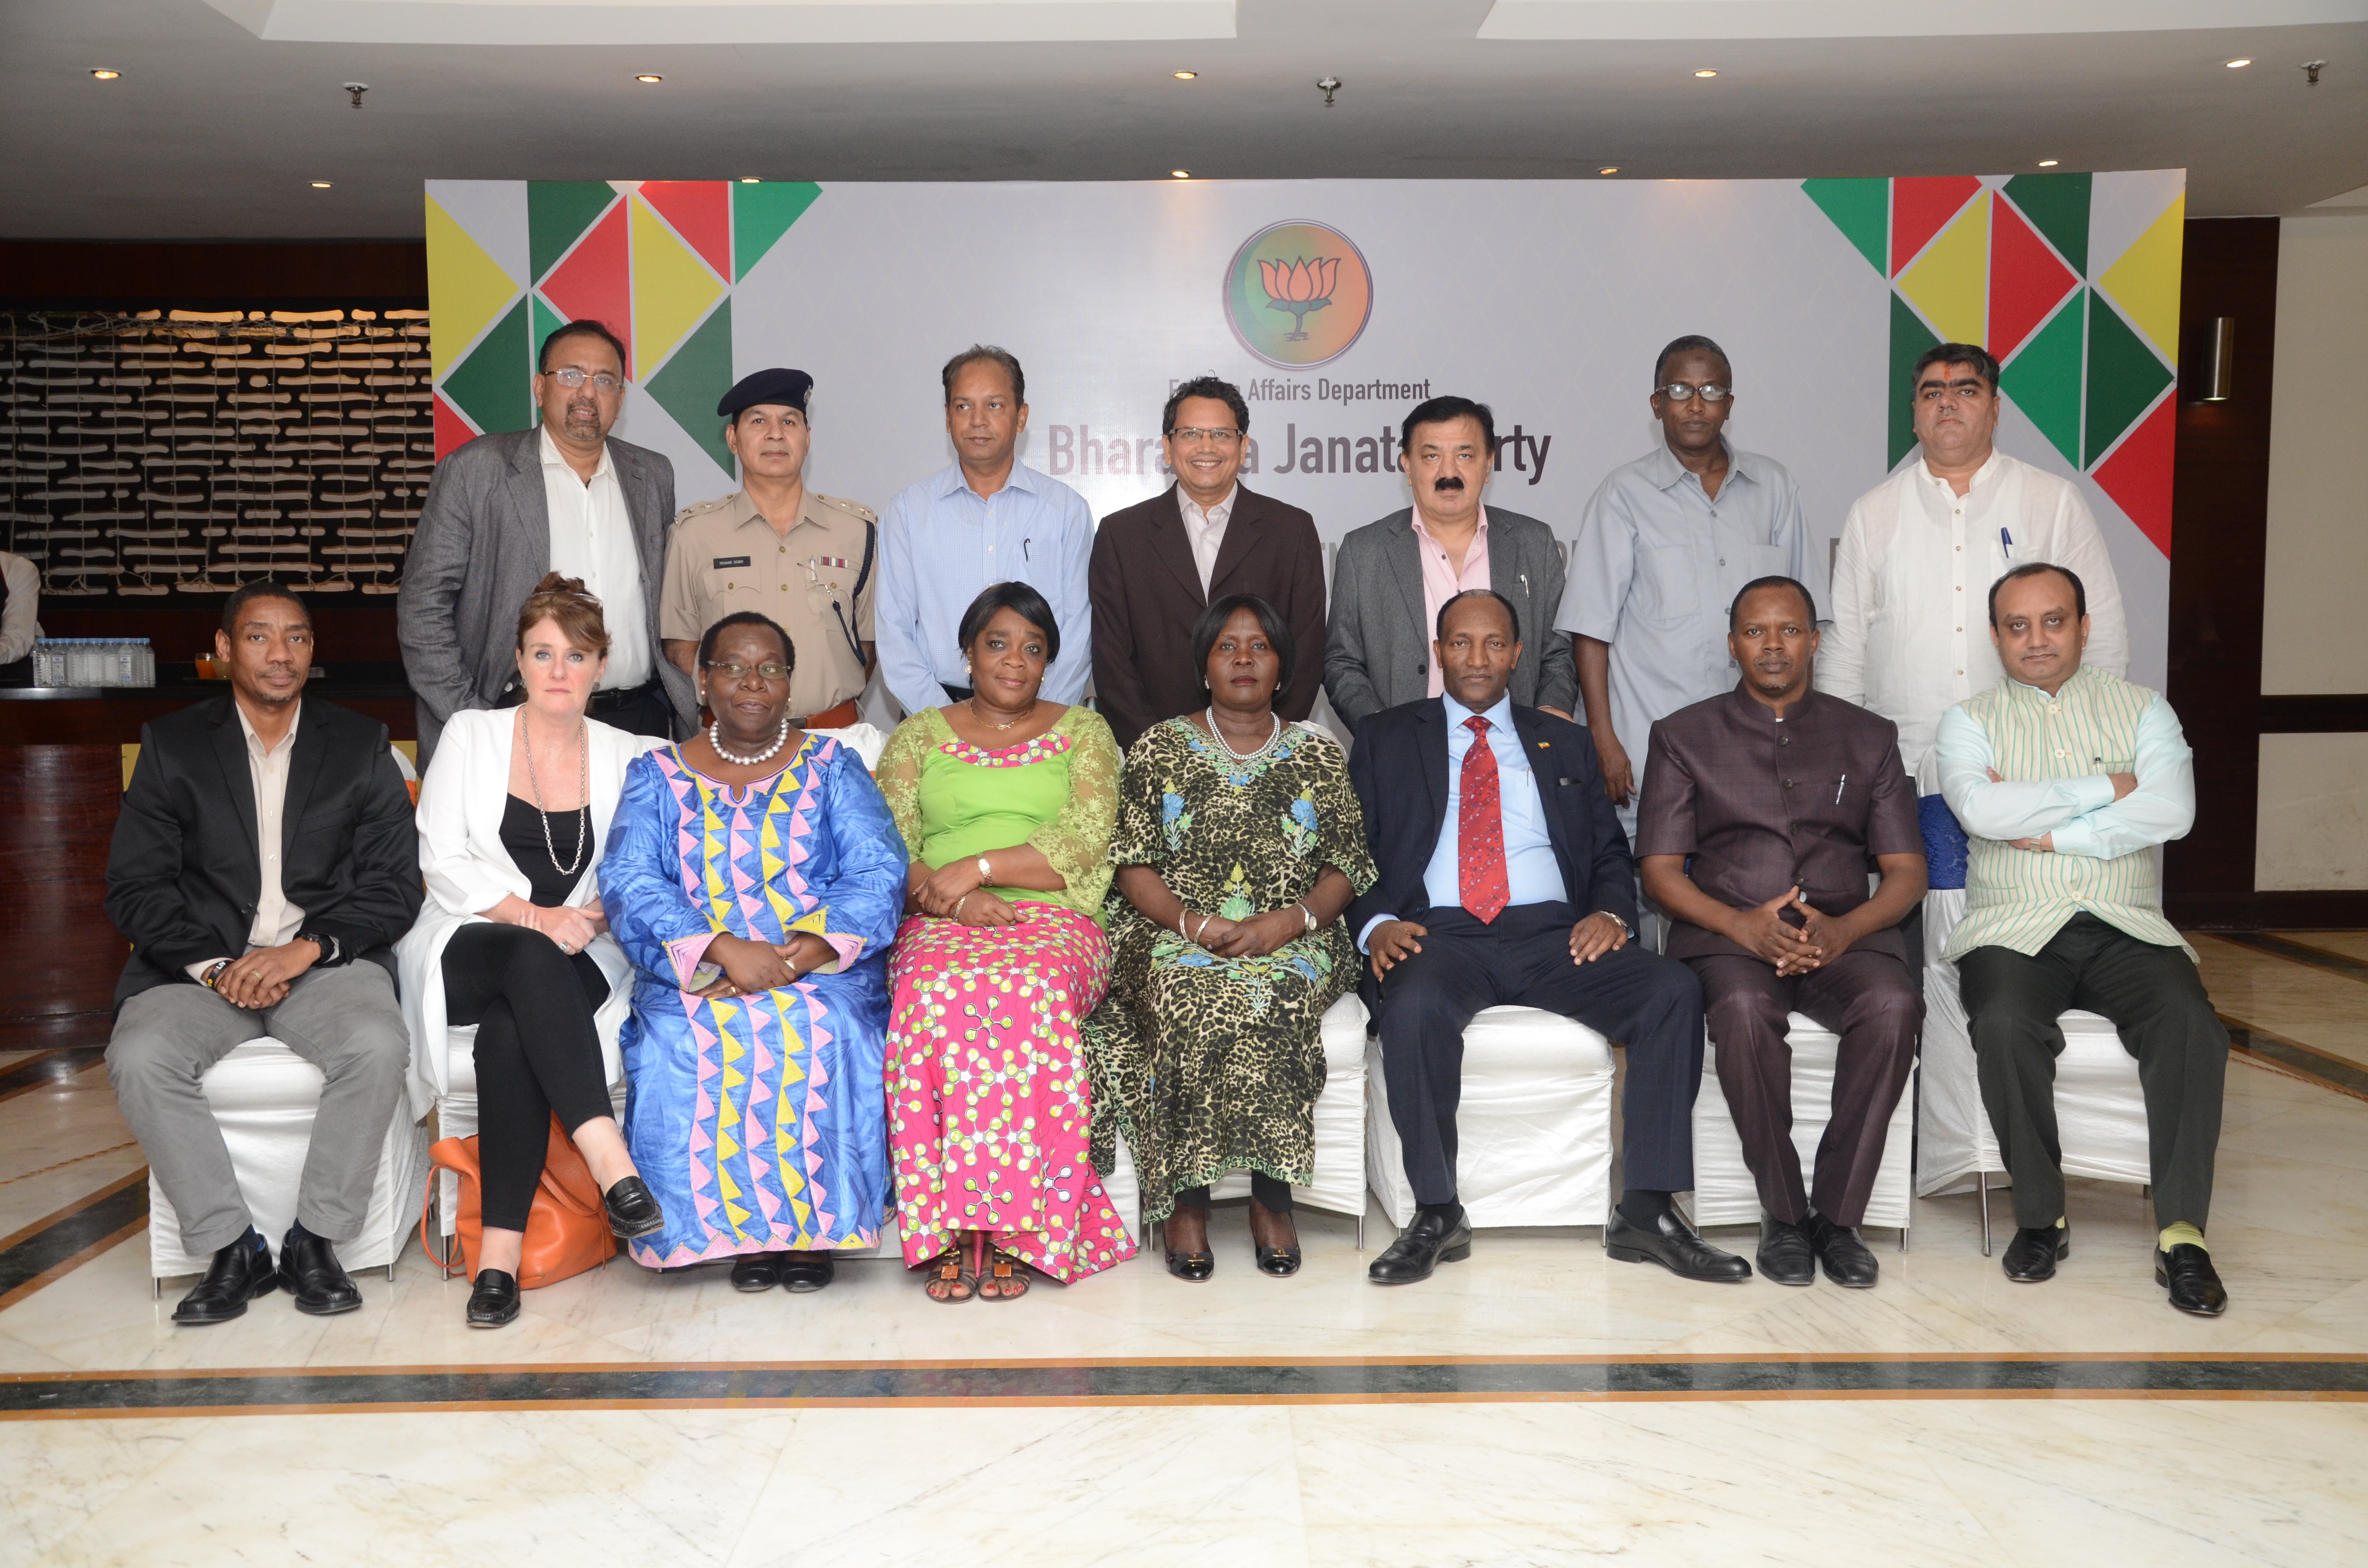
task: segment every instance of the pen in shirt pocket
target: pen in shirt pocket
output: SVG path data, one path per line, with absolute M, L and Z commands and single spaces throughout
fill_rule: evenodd
M 1023 559 L 1032 562 L 1032 537 L 1023 537 Z
M 1835 803 L 1839 804 L 1842 798 L 1843 790 L 1847 783 L 1847 773 L 1841 775 L 1838 781 Z
M 2013 547 L 2010 535 L 2006 528 L 2001 527 L 1999 532 L 2003 552 L 2008 560 L 2011 562 Z

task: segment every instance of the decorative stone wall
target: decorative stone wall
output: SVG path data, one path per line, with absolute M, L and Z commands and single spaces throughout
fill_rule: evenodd
M 0 313 L 0 542 L 42 567 L 45 597 L 89 601 L 225 591 L 266 574 L 311 594 L 393 595 L 434 462 L 427 310 L 279 311 Z

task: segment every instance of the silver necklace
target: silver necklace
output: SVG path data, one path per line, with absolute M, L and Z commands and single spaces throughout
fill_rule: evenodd
M 588 841 L 588 737 L 583 721 L 579 718 L 579 755 L 583 804 L 575 812 L 577 837 L 574 859 L 564 865 L 558 861 L 548 813 L 543 807 L 531 747 L 530 727 L 521 714 L 520 733 L 529 774 L 529 782 L 552 863 L 562 875 L 574 875 L 584 861 Z
M 1282 727 L 1278 714 L 1270 714 L 1273 727 L 1268 738 L 1260 745 L 1247 753 L 1235 751 L 1217 726 L 1212 706 L 1206 710 L 1205 718 L 1212 736 L 1229 756 L 1237 763 L 1256 762 L 1272 750 L 1281 737 Z
M 723 747 L 720 736 L 720 720 L 712 723 L 710 733 L 711 745 L 723 761 L 735 766 L 753 766 L 766 761 L 783 749 L 791 726 L 785 716 L 773 744 L 762 752 L 747 756 L 736 756 Z

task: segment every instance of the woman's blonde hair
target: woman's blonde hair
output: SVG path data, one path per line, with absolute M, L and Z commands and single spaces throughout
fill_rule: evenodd
M 517 647 L 523 653 L 525 637 L 533 628 L 547 619 L 553 621 L 574 647 L 597 655 L 606 655 L 611 641 L 606 629 L 600 600 L 587 592 L 583 580 L 552 572 L 545 574 L 521 606 L 518 626 Z

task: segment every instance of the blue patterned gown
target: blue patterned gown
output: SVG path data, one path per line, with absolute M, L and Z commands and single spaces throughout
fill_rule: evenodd
M 905 901 L 907 853 L 882 798 L 858 755 L 834 739 L 809 734 L 779 777 L 736 792 L 692 769 L 675 746 L 643 755 L 630 767 L 598 875 L 604 912 L 636 971 L 632 1012 L 620 1039 L 631 1088 L 624 1131 L 638 1168 L 666 1211 L 666 1229 L 630 1244 L 637 1262 L 666 1268 L 747 1253 L 867 1247 L 875 1244 L 889 1189 L 882 1074 L 888 1003 L 884 960 Z M 720 933 L 779 945 L 800 930 L 821 936 L 839 952 L 837 965 L 763 994 L 705 1001 L 686 991 L 709 941 Z

